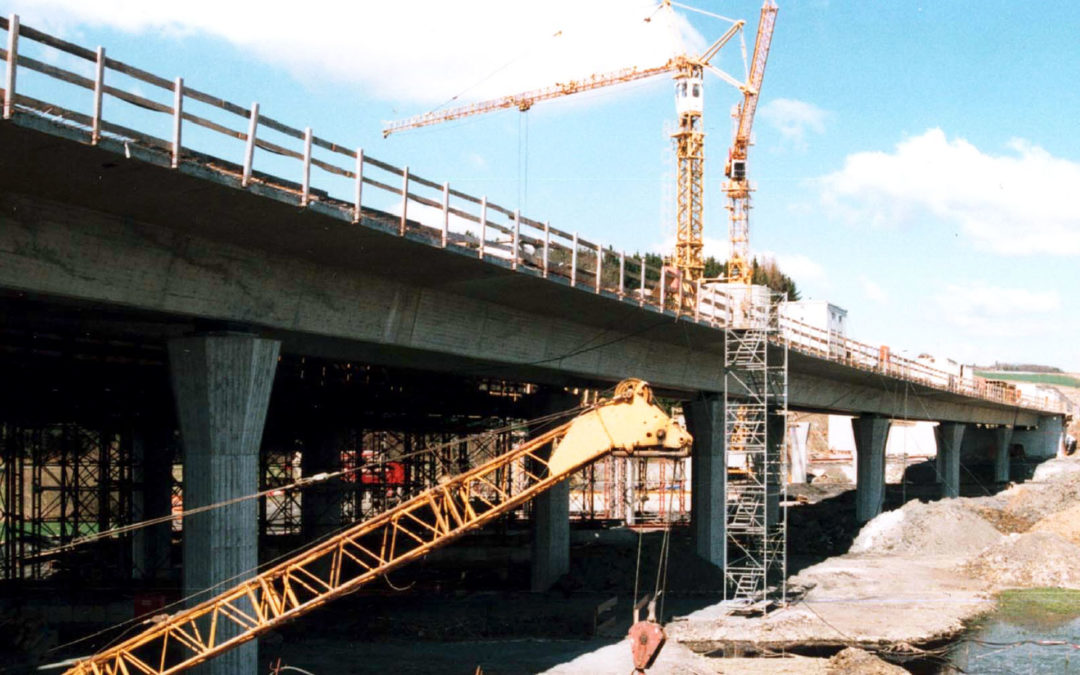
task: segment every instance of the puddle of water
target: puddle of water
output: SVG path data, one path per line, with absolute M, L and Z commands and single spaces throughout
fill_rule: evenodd
M 981 644 L 969 641 L 959 643 L 950 650 L 950 662 L 964 672 L 989 675 L 1004 674 L 1013 675 L 1029 673 L 1080 673 L 1080 651 L 1069 644 L 1045 646 L 1033 642 L 1059 640 L 1068 643 L 1080 643 L 1080 592 L 1051 589 L 1035 589 L 1027 591 L 1011 591 L 1002 595 L 999 609 L 984 620 L 966 636 L 970 639 L 992 644 Z

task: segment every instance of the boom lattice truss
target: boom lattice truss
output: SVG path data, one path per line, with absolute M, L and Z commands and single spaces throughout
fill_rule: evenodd
M 346 530 L 204 602 L 172 616 L 148 630 L 73 666 L 69 675 L 167 674 L 183 671 L 351 591 L 443 545 L 526 502 L 578 470 L 615 450 L 635 454 L 653 449 L 675 456 L 689 448 L 690 437 L 652 401 L 650 388 L 638 379 L 621 382 L 612 400 L 603 401 L 575 419 L 424 492 L 386 512 Z

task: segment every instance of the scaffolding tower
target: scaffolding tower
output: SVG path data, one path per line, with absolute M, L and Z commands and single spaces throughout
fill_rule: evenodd
M 725 558 L 725 600 L 744 605 L 765 600 L 771 587 L 778 591 L 781 603 L 786 602 L 786 549 L 787 531 L 786 510 L 780 507 L 786 500 L 786 431 L 788 356 L 786 344 L 777 339 L 779 309 L 784 296 L 771 294 L 763 287 L 744 287 L 740 297 L 732 298 L 729 328 L 725 333 L 725 353 L 724 426 L 727 475 L 726 534 L 728 554 Z

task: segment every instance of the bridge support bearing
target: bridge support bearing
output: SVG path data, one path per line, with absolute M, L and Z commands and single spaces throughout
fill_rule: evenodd
M 1010 457 L 1009 452 L 1012 441 L 1013 433 L 1013 428 L 1006 426 L 999 426 L 993 430 L 994 444 L 994 471 L 995 481 L 999 483 L 1007 483 L 1010 479 Z
M 890 425 L 890 419 L 874 415 L 865 415 L 851 419 L 856 449 L 856 518 L 859 523 L 865 523 L 880 514 L 883 508 L 885 492 L 885 469 L 886 447 Z
M 961 423 L 941 422 L 936 429 L 937 455 L 938 476 L 941 483 L 941 497 L 946 498 L 955 498 L 959 496 L 960 471 L 960 456 L 963 437 L 967 425 Z
M 692 491 L 691 496 L 691 518 L 696 552 L 700 557 L 721 568 L 725 567 L 726 541 L 726 464 L 724 427 L 725 415 L 724 398 L 716 394 L 684 405 L 684 413 L 689 431 L 694 438 L 691 462 Z
M 168 344 L 172 380 L 184 450 L 184 507 L 189 509 L 255 493 L 258 489 L 259 451 L 280 346 L 279 342 L 245 335 L 225 334 L 173 339 Z M 184 523 L 184 592 L 192 606 L 209 596 L 189 597 L 228 579 L 237 580 L 253 573 L 258 563 L 257 501 L 251 500 L 187 517 Z M 255 640 L 228 652 L 197 669 L 199 673 L 217 675 L 255 675 L 259 661 Z M 218 633 L 219 642 L 228 636 Z

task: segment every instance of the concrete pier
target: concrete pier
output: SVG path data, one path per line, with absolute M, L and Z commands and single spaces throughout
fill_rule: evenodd
M 725 408 L 723 398 L 717 395 L 711 395 L 684 405 L 684 413 L 689 431 L 694 439 L 691 462 L 692 482 L 691 515 L 696 552 L 701 557 L 719 567 L 724 567 L 726 554 L 726 465 L 724 435 Z
M 800 422 L 788 426 L 788 473 L 790 482 L 794 484 L 802 484 L 807 482 L 807 473 L 809 462 L 809 444 L 810 422 Z
M 570 484 L 568 478 L 533 499 L 533 525 L 531 549 L 531 567 L 530 586 L 532 591 L 541 592 L 550 589 L 558 579 L 568 572 L 570 565 L 569 542 L 569 514 Z M 576 397 L 560 392 L 546 395 L 536 410 L 534 417 L 551 415 L 575 408 L 580 403 Z M 540 427 L 530 429 L 530 436 L 535 436 L 571 419 L 567 416 Z
M 1039 417 L 1037 426 L 1030 429 L 1018 429 L 1013 433 L 1012 443 L 1021 445 L 1025 455 L 1028 459 L 1046 459 L 1055 457 L 1061 454 L 1064 427 L 1062 417 L 1057 415 L 1046 415 Z
M 994 446 L 994 471 L 995 481 L 999 483 L 1007 483 L 1010 479 L 1010 447 L 1012 442 L 1013 432 L 1013 428 L 1006 426 L 999 426 L 993 430 Z
M 967 425 L 953 422 L 942 422 L 936 430 L 939 476 L 941 483 L 941 497 L 946 498 L 955 498 L 959 496 L 960 471 L 960 457 L 963 438 Z
M 856 449 L 856 520 L 861 523 L 867 522 L 882 512 L 885 492 L 885 452 L 890 425 L 890 419 L 874 415 L 865 415 L 851 419 Z
M 168 348 L 174 394 L 176 400 L 184 452 L 184 507 L 189 509 L 255 493 L 258 489 L 259 451 L 280 343 L 247 335 L 225 334 L 170 339 Z M 185 518 L 184 525 L 184 593 L 186 597 L 227 580 L 238 580 L 249 575 L 258 565 L 257 501 L 249 500 Z M 200 667 L 198 672 L 215 675 L 255 675 L 258 664 L 257 645 L 254 641 L 230 651 Z M 192 605 L 206 599 L 206 594 L 188 599 Z

